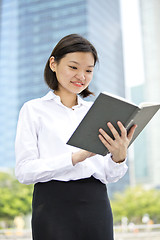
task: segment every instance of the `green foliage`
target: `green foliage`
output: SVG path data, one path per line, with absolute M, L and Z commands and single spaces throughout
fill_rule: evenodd
M 121 222 L 122 217 L 128 217 L 129 222 L 133 222 L 136 224 L 141 224 L 142 218 L 146 212 L 155 223 L 160 223 L 160 190 L 153 189 L 147 190 L 140 186 L 135 186 L 137 187 L 131 188 L 132 187 L 127 188 L 124 192 L 115 194 L 111 204 L 113 212 L 114 222 L 116 224 Z M 13 220 L 17 216 L 21 215 L 25 215 L 31 212 L 31 203 L 32 199 L 33 185 L 24 185 L 19 183 L 11 174 L 5 173 L 0 172 L 0 220 L 7 220 L 5 221 Z
M 31 212 L 31 203 L 32 199 L 33 185 L 25 185 L 21 184 L 10 174 L 1 172 L 0 175 L 0 220 L 13 220 L 15 216 L 24 215 L 25 215 Z
M 133 188 L 130 187 L 126 189 L 123 193 L 117 193 L 115 194 L 113 199 L 111 202 L 112 209 L 113 211 L 114 223 L 120 223 L 122 218 L 124 216 L 128 218 L 129 222 L 133 222 L 137 224 L 141 224 L 142 222 L 142 218 L 145 214 L 149 214 L 150 218 L 151 219 L 156 223 L 160 223 L 160 190 L 153 189 L 147 190 L 140 186 L 137 186 Z

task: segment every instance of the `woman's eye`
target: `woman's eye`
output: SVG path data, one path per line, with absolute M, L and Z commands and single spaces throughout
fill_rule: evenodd
M 72 69 L 77 69 L 77 67 L 73 66 L 68 66 Z
M 91 73 L 93 71 L 89 70 L 86 70 L 86 72 Z

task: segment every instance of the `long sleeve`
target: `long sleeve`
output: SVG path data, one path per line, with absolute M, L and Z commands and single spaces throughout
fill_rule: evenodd
M 126 164 L 126 160 L 122 163 L 116 163 L 112 160 L 111 155 L 112 154 L 107 154 L 105 157 L 100 155 L 96 155 L 84 161 L 84 163 L 85 167 L 89 169 L 88 171 L 91 171 L 93 176 L 96 178 L 101 180 L 104 184 L 116 182 L 124 176 L 127 171 L 128 168 Z
M 128 166 L 126 164 L 126 159 L 124 162 L 120 163 L 116 163 L 112 160 L 111 155 L 112 154 L 108 154 L 104 157 L 105 167 L 105 171 L 107 182 L 116 182 L 124 176 L 128 169 Z
M 30 184 L 38 182 L 48 181 L 58 174 L 62 174 L 66 171 L 73 168 L 71 156 L 72 152 L 63 150 L 61 154 L 57 156 L 45 158 L 40 158 L 39 154 L 38 143 L 38 131 L 40 130 L 40 126 L 38 126 L 37 118 L 34 118 L 34 112 L 31 112 L 31 107 L 30 110 L 26 103 L 22 108 L 20 112 L 17 128 L 17 132 L 15 144 L 16 161 L 16 165 L 15 172 L 17 178 L 21 183 Z

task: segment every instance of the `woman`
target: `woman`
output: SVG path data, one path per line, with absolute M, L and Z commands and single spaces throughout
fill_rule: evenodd
M 34 240 L 83 240 L 113 240 L 113 227 L 112 214 L 107 194 L 106 183 L 118 181 L 126 173 L 127 169 L 126 163 L 127 148 L 135 130 L 134 125 L 127 136 L 126 130 L 120 122 L 117 122 L 122 135 L 119 135 L 111 123 L 107 123 L 115 138 L 114 142 L 101 128 L 99 133 L 99 137 L 103 144 L 109 149 L 110 153 L 104 157 L 65 144 L 75 129 L 89 109 L 92 103 L 84 101 L 79 94 L 84 98 L 91 94 L 88 87 L 92 79 L 95 65 L 98 59 L 97 53 L 94 47 L 89 41 L 77 34 L 72 34 L 65 37 L 57 44 L 47 62 L 44 73 L 45 80 L 51 90 L 47 95 L 41 98 L 32 100 L 24 104 L 20 112 L 17 129 L 16 142 L 16 176 L 21 183 L 28 184 L 35 184 L 34 188 L 32 210 L 32 232 Z

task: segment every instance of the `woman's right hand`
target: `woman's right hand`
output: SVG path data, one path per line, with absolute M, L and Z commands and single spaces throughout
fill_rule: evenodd
M 72 153 L 72 161 L 73 165 L 78 164 L 76 163 L 81 162 L 88 158 L 93 156 L 97 154 L 84 150 L 80 150 L 80 151 Z

